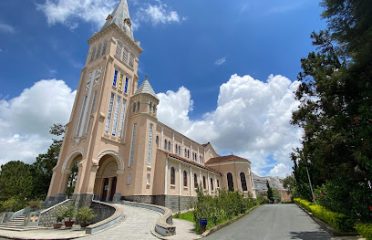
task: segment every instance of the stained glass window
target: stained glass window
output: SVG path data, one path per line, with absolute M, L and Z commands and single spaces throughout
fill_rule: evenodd
M 118 70 L 115 69 L 114 74 L 113 82 L 113 86 L 116 87 L 117 84 L 118 72 L 119 74 Z
M 116 101 L 114 115 L 113 121 L 112 134 L 114 136 L 116 136 L 117 132 L 118 122 L 119 113 L 121 105 L 121 97 L 117 96 Z
M 126 77 L 124 91 L 124 93 L 127 93 L 128 91 L 129 84 L 129 80 L 128 77 Z
M 111 118 L 113 106 L 115 94 L 113 93 L 111 93 L 111 95 L 109 105 L 106 121 L 105 126 L 105 132 L 108 133 L 110 128 Z

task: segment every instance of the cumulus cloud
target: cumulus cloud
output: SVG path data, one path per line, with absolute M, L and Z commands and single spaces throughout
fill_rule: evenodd
M 22 160 L 28 162 L 33 161 L 38 154 L 46 150 L 51 142 L 51 137 L 49 134 L 49 127 L 54 123 L 60 123 L 65 124 L 68 120 L 76 93 L 69 88 L 64 81 L 52 79 L 50 80 L 42 80 L 37 82 L 31 87 L 24 90 L 20 95 L 9 100 L 4 99 L 0 99 L 0 165 L 10 160 Z
M 98 27 L 103 25 L 108 14 L 112 12 L 112 9 L 116 6 L 117 2 L 116 0 L 46 0 L 44 4 L 40 4 L 37 8 L 42 11 L 43 11 L 47 18 L 48 24 L 53 25 L 57 23 L 63 24 L 73 29 L 78 26 L 78 20 L 95 24 Z
M 220 58 L 215 61 L 215 65 L 219 65 L 217 66 L 224 64 L 226 61 L 227 60 L 226 57 L 221 57 L 223 58 Z
M 191 109 L 187 106 L 192 106 L 191 94 L 187 89 L 181 88 L 176 92 L 169 92 L 158 95 L 163 103 L 159 108 L 159 119 L 172 127 L 201 142 L 211 141 L 220 152 L 232 153 L 246 157 L 252 161 L 253 170 L 262 175 L 269 174 L 274 174 L 278 176 L 283 176 L 289 173 L 291 164 L 289 157 L 291 150 L 298 145 L 302 134 L 300 129 L 290 125 L 291 112 L 297 108 L 299 103 L 294 98 L 294 92 L 299 83 L 291 81 L 285 77 L 278 75 L 270 75 L 266 82 L 255 79 L 248 75 L 244 76 L 232 75 L 228 81 L 220 86 L 219 94 L 216 109 L 205 114 L 201 120 L 190 120 L 188 114 Z M 182 112 L 182 116 L 175 121 L 168 116 Z M 171 101 L 178 98 L 177 104 Z M 283 165 L 290 166 L 284 169 Z
M 135 21 L 136 27 L 138 27 L 139 26 L 141 22 L 149 22 L 155 25 L 161 24 L 178 23 L 184 20 L 185 20 L 185 18 L 180 16 L 178 12 L 169 8 L 168 5 L 165 4 L 158 0 L 156 4 L 148 4 L 145 6 L 140 7 L 136 14 Z
M 46 15 L 48 23 L 52 25 L 59 23 L 67 26 L 72 29 L 75 29 L 78 25 L 79 21 L 81 21 L 94 24 L 99 29 L 104 23 L 106 18 L 118 4 L 118 0 L 47 0 L 42 4 L 37 5 L 37 8 L 42 11 Z M 152 23 L 153 25 L 173 23 L 182 21 L 184 19 L 179 15 L 177 11 L 170 9 L 170 7 L 158 0 L 153 4 L 148 4 L 141 2 L 134 2 L 136 9 L 130 9 L 134 13 L 134 27 L 138 28 L 141 23 Z
M 4 23 L 1 23 L 0 21 L 0 32 L 7 33 L 15 33 L 15 28 L 12 26 L 8 24 Z

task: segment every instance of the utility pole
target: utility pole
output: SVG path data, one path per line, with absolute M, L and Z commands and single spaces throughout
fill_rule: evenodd
M 312 196 L 312 200 L 314 203 L 315 198 L 312 185 L 308 169 L 308 164 L 310 164 L 310 162 L 308 159 L 306 166 L 306 170 L 309 183 Z

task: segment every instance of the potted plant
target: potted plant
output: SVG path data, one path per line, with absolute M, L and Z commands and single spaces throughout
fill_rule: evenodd
M 67 209 L 63 208 L 58 210 L 57 209 L 56 216 L 56 223 L 53 224 L 53 228 L 56 229 L 57 229 L 61 228 L 63 224 L 62 223 L 63 220 L 65 215 L 65 210 Z
M 199 224 L 201 232 L 204 232 L 206 229 L 208 223 L 208 219 L 206 218 L 199 218 Z
M 81 227 L 84 228 L 90 224 L 91 224 L 95 217 L 95 213 L 94 212 L 91 208 L 87 207 L 83 207 L 78 210 L 78 212 L 76 218 Z
M 75 209 L 73 205 L 70 205 L 66 210 L 64 213 L 64 217 L 65 219 L 64 223 L 66 228 L 72 228 L 72 227 L 74 223 L 73 218 L 75 214 Z M 67 217 L 67 221 L 66 219 Z

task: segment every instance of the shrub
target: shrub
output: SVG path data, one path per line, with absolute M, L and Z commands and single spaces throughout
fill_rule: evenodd
M 11 212 L 15 212 L 19 210 L 24 208 L 25 206 L 25 202 L 22 200 L 15 197 L 12 197 L 7 200 L 3 201 L 1 205 L 2 205 L 2 209 L 5 211 Z
M 56 210 L 55 215 L 57 223 L 61 223 L 63 220 L 65 216 L 65 213 L 67 209 L 67 207 L 63 206 L 62 206 Z
M 314 204 L 306 200 L 298 198 L 295 198 L 294 201 L 308 211 L 312 213 L 316 217 L 322 220 L 327 223 L 338 231 L 353 231 L 353 226 L 354 220 L 350 218 L 343 214 L 339 213 L 333 212 L 320 205 L 316 204 Z
M 357 232 L 368 240 L 372 240 L 372 223 L 366 224 L 368 223 L 357 223 L 355 226 L 355 228 Z
M 28 202 L 28 206 L 32 209 L 34 210 L 41 209 L 42 203 L 42 201 L 38 200 L 32 200 Z
M 95 213 L 94 212 L 91 208 L 87 207 L 83 207 L 78 210 L 77 215 L 76 217 L 78 222 L 79 222 L 82 227 L 89 226 L 87 225 L 91 224 L 95 217 Z
M 73 221 L 72 220 L 76 213 L 75 209 L 73 205 L 71 205 L 67 207 L 64 207 L 64 214 L 63 214 L 66 219 L 67 217 L 69 221 Z

